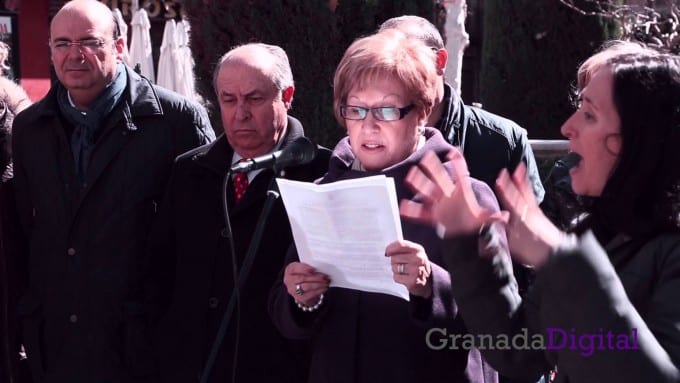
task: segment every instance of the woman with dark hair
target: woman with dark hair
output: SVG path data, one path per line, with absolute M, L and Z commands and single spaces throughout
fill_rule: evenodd
M 496 215 L 491 217 L 471 199 L 465 176 L 457 181 L 454 192 L 446 195 L 440 190 L 453 187 L 429 175 L 442 171 L 439 164 L 424 164 L 409 178 L 414 189 L 422 193 L 425 203 L 402 202 L 402 216 L 428 221 L 438 227 L 449 248 L 444 258 L 452 279 L 458 283 L 454 292 L 463 319 L 473 333 L 512 336 L 524 333 L 531 347 L 486 350 L 485 357 L 504 375 L 536 379 L 543 372 L 553 368 L 550 379 L 561 382 L 680 382 L 680 150 L 680 59 L 675 56 L 643 52 L 612 57 L 594 73 L 582 91 L 578 109 L 562 126 L 562 132 L 570 141 L 570 150 L 578 156 L 579 162 L 570 172 L 574 192 L 592 199 L 585 216 L 569 234 L 560 231 L 544 216 L 536 203 L 521 166 L 511 177 L 506 171 L 497 179 L 497 188 L 510 219 Z M 496 227 L 505 220 L 510 250 L 520 261 L 537 269 L 536 283 L 522 302 L 513 287 L 512 274 L 507 271 L 503 248 L 492 246 Z M 455 152 L 449 155 L 460 174 L 465 174 L 466 165 L 461 155 Z M 480 248 L 478 256 L 472 256 L 468 250 Z
M 541 203 L 541 210 L 561 229 L 567 229 L 572 227 L 582 209 L 581 204 L 588 202 L 588 198 L 578 198 L 572 190 L 569 170 L 580 160 L 577 156 L 570 154 L 557 160 L 543 182 L 546 189 L 546 197 Z M 604 43 L 598 51 L 583 62 L 577 70 L 576 87 L 576 96 L 582 91 L 596 71 L 614 57 L 629 54 L 656 54 L 657 52 L 639 43 L 629 41 L 613 40 Z

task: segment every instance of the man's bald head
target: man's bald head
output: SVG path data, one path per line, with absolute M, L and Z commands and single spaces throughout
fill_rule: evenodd
M 216 90 L 216 80 L 222 67 L 229 64 L 240 64 L 249 66 L 260 70 L 269 77 L 279 91 L 294 87 L 294 81 L 288 58 L 284 50 L 278 46 L 260 43 L 249 43 L 232 49 L 222 56 L 213 73 L 213 86 Z
M 82 110 L 88 109 L 91 104 L 113 79 L 123 58 L 124 43 L 117 30 L 115 19 L 112 11 L 104 4 L 95 0 L 75 0 L 65 4 L 57 13 L 52 20 L 50 28 L 50 41 L 51 57 L 55 72 L 61 84 L 66 88 L 77 107 Z
M 399 30 L 409 38 L 417 39 L 427 46 L 435 50 L 443 49 L 445 48 L 442 36 L 435 26 L 425 18 L 413 15 L 405 15 L 385 20 L 380 26 L 378 32 L 380 32 L 391 29 Z
M 113 40 L 120 37 L 120 33 L 113 12 L 102 2 L 95 0 L 73 0 L 66 3 L 54 16 L 51 23 L 51 34 L 54 23 L 59 21 L 59 18 L 68 18 L 74 15 L 86 15 L 101 21 L 106 27 L 112 31 Z

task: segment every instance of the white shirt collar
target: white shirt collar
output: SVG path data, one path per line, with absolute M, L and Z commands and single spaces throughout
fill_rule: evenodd
M 281 138 L 273 148 L 268 152 L 262 155 L 267 155 L 279 150 L 283 145 L 283 137 L 285 134 L 285 130 Z M 241 155 L 235 151 L 234 151 L 231 162 L 231 166 L 236 164 L 244 158 Z M 247 173 L 249 184 L 263 169 L 257 169 Z

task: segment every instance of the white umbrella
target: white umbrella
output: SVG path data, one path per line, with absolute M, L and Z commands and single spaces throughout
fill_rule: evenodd
M 194 61 L 190 47 L 189 34 L 190 26 L 188 21 L 183 19 L 182 21 L 177 24 L 177 37 L 179 50 L 178 52 L 178 56 L 181 68 L 181 72 L 182 76 L 178 82 L 178 92 L 193 100 L 195 97 L 195 79 L 193 70 L 194 68 Z
M 131 23 L 132 29 L 130 48 L 130 65 L 134 67 L 139 65 L 141 70 L 141 74 L 153 82 L 155 82 L 154 70 L 150 32 L 150 23 L 147 12 L 144 8 L 139 8 L 133 15 Z
M 176 22 L 171 19 L 166 21 L 160 52 L 158 67 L 158 71 L 157 84 L 164 87 L 177 92 L 178 90 L 178 83 L 182 76 L 181 69 L 177 62 L 178 50 L 176 31 Z

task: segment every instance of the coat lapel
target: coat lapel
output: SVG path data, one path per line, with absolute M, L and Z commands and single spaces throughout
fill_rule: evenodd
M 134 131 L 127 123 L 124 129 L 116 129 L 119 124 L 121 119 L 120 115 L 116 115 L 114 110 L 114 118 L 109 120 L 103 130 L 103 135 L 98 142 L 90 160 L 87 171 L 86 179 L 88 183 L 85 187 L 85 196 L 91 186 L 95 184 L 107 167 L 117 156 L 133 135 Z M 122 107 L 124 116 L 123 118 L 127 120 L 130 116 L 129 106 L 125 103 Z
M 265 198 L 272 179 L 274 176 L 272 169 L 264 169 L 251 181 L 243 198 L 236 206 L 230 205 L 230 216 L 252 213 L 252 209 L 253 205 L 262 204 Z M 226 174 L 229 168 L 234 151 L 228 142 L 226 136 L 221 134 L 206 153 L 197 157 L 198 163 L 212 170 L 223 178 Z M 288 116 L 287 130 L 283 138 L 283 143 L 281 148 L 285 148 L 289 144 L 299 137 L 304 136 L 304 131 L 300 122 L 292 116 Z M 232 180 L 229 180 L 227 197 L 230 202 L 233 201 L 233 197 Z
M 641 238 L 635 239 L 623 234 L 618 234 L 610 241 L 604 247 L 609 257 L 612 264 L 616 270 L 620 270 L 626 265 L 629 260 L 633 258 L 638 251 L 649 241 L 649 238 Z
M 152 87 L 147 81 L 126 68 L 128 79 L 128 85 L 125 91 L 127 95 L 122 98 L 119 104 L 111 113 L 104 123 L 107 124 L 102 129 L 101 137 L 97 140 L 85 177 L 87 183 L 81 186 L 83 190 L 75 205 L 74 213 L 74 220 L 77 215 L 78 210 L 87 197 L 89 192 L 109 166 L 116 158 L 129 141 L 137 134 L 138 126 L 134 124 L 133 116 L 162 116 L 162 111 L 158 100 Z

